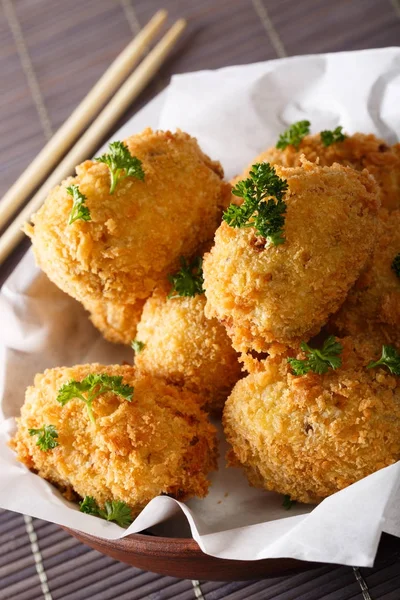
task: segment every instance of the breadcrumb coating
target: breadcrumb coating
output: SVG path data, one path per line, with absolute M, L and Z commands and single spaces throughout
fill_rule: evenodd
M 188 389 L 198 394 L 206 404 L 208 409 L 214 412 L 220 412 L 228 395 L 241 374 L 241 369 L 237 353 L 233 350 L 231 342 L 223 326 L 215 319 L 207 320 L 204 313 L 206 300 L 203 294 L 192 297 L 180 297 L 168 299 L 168 289 L 158 288 L 146 302 L 137 331 L 137 339 L 144 343 L 144 347 L 135 357 L 135 365 L 140 372 L 158 375 L 179 386 L 185 385 Z
M 205 497 L 210 484 L 207 478 L 208 471 L 216 469 L 217 445 L 215 430 L 199 407 L 198 399 L 190 391 L 178 389 L 158 378 L 147 376 L 137 376 L 132 366 L 104 366 L 96 364 L 51 369 L 37 375 L 33 386 L 28 388 L 18 423 L 18 430 L 11 443 L 22 463 L 66 492 L 73 491 L 80 496 L 93 496 L 101 507 L 108 500 L 121 500 L 128 504 L 134 517 L 153 498 L 160 494 L 168 494 L 180 500 L 194 496 Z M 59 388 L 71 379 L 81 380 L 93 372 L 123 377 L 123 382 L 134 387 L 134 394 L 131 403 L 109 392 L 101 395 L 93 403 L 95 425 L 90 421 L 84 402 L 73 398 L 63 407 L 56 399 Z M 52 450 L 42 451 L 36 444 L 36 437 L 28 435 L 28 428 L 41 428 L 45 424 L 52 424 L 57 428 L 59 445 Z
M 265 161 L 275 165 L 279 165 L 287 167 L 295 167 L 301 165 L 301 157 L 303 153 L 310 162 L 318 162 L 322 166 L 330 166 L 336 163 L 361 171 L 366 168 L 374 177 L 379 187 L 381 204 L 385 208 L 392 210 L 400 208 L 400 145 L 388 146 L 385 141 L 371 134 L 357 133 L 348 137 L 342 142 L 334 143 L 326 147 L 322 144 L 320 134 L 312 135 L 304 137 L 297 150 L 294 146 L 290 145 L 283 150 L 272 147 L 260 154 L 252 163 Z M 237 180 L 248 176 L 251 164 L 241 176 Z
M 136 336 L 137 330 L 137 325 L 141 317 L 145 299 L 138 299 L 134 304 L 127 304 L 110 301 L 93 301 L 85 300 L 84 305 L 86 309 L 90 312 L 90 318 L 95 327 L 103 334 L 104 338 L 111 342 L 129 345 Z
M 395 272 L 392 266 L 395 257 L 400 254 L 400 210 L 390 213 L 383 208 L 379 213 L 377 241 L 371 258 L 340 309 L 330 320 L 329 325 L 330 330 L 341 335 L 348 335 L 357 336 L 361 334 L 380 338 L 387 344 L 393 344 L 400 343 L 400 278 Z
M 88 160 L 76 168 L 77 177 L 70 177 L 52 190 L 44 204 L 32 218 L 33 225 L 27 224 L 24 230 L 31 239 L 37 263 L 57 286 L 84 304 L 108 302 L 108 308 L 100 308 L 100 315 L 93 314 L 93 322 L 107 322 L 103 315 L 113 310 L 110 303 L 133 305 L 140 299 L 146 299 L 160 280 L 178 264 L 180 255 L 190 256 L 198 245 L 212 237 L 219 223 L 222 210 L 229 200 L 230 185 L 222 181 L 223 172 L 219 163 L 211 161 L 200 149 L 195 139 L 180 131 L 174 133 L 146 130 L 125 140 L 131 154 L 140 159 L 145 173 L 144 181 L 129 176 L 119 182 L 114 193 L 110 195 L 110 172 L 105 164 Z M 91 221 L 78 220 L 69 226 L 68 220 L 72 205 L 72 199 L 65 189 L 72 185 L 78 185 L 80 192 L 87 197 L 86 203 L 91 215 Z M 115 337 L 112 322 L 110 334 L 105 331 L 107 337 Z
M 376 183 L 367 171 L 359 172 L 336 164 L 331 167 L 321 167 L 304 160 L 302 166 L 293 168 L 276 167 L 277 174 L 287 180 L 289 188 L 285 199 L 287 206 L 284 230 L 285 242 L 279 246 L 266 245 L 264 238 L 257 238 L 253 228 L 233 228 L 223 222 L 216 233 L 214 246 L 204 259 L 203 270 L 207 301 L 206 317 L 215 317 L 224 324 L 238 352 L 268 352 L 271 344 L 276 343 L 292 346 L 315 335 L 343 302 L 348 291 L 358 277 L 370 254 L 375 240 L 376 215 L 379 204 Z
M 400 379 L 383 368 L 366 369 L 367 364 L 381 354 L 378 345 L 347 338 L 341 340 L 343 346 L 343 367 L 320 376 L 311 372 L 303 376 L 292 376 L 285 356 L 278 356 L 267 361 L 263 372 L 252 374 L 238 382 L 225 405 L 223 419 L 225 434 L 232 447 L 228 457 L 232 465 L 243 467 L 251 485 L 289 495 L 291 499 L 307 503 L 317 502 L 368 475 L 400 459 Z

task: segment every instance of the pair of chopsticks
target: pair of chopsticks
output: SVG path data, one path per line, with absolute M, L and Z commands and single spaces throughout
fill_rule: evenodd
M 107 133 L 154 76 L 169 54 L 186 26 L 186 20 L 180 19 L 174 24 L 117 91 L 123 81 L 145 52 L 149 43 L 154 39 L 167 17 L 167 11 L 161 9 L 156 14 L 117 58 L 89 93 L 1 200 L 0 205 L 0 229 L 2 228 L 61 158 L 78 136 L 84 132 L 70 151 L 63 159 L 20 213 L 16 217 L 0 238 L 0 263 L 1 265 L 23 237 L 22 226 L 40 207 L 49 191 L 66 177 L 72 173 L 76 165 L 91 156 Z M 107 99 L 113 97 L 86 131 L 85 129 Z

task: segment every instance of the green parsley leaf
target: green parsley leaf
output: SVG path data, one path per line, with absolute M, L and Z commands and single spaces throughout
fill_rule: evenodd
M 304 359 L 299 359 L 289 358 L 287 359 L 295 375 L 304 375 L 310 371 L 319 374 L 323 374 L 327 372 L 329 368 L 336 369 L 341 366 L 342 362 L 340 356 L 343 349 L 342 345 L 336 341 L 334 336 L 329 336 L 325 341 L 321 350 L 311 348 L 304 342 L 301 343 L 301 348 L 308 358 Z
M 181 297 L 194 297 L 195 295 L 204 293 L 203 284 L 204 283 L 202 265 L 202 257 L 195 257 L 190 263 L 183 257 L 180 258 L 181 265 L 181 269 L 173 275 L 169 275 L 168 278 L 173 287 L 173 288 L 168 297 L 170 299 Z
M 283 500 L 282 505 L 285 510 L 290 510 L 297 502 L 291 499 L 290 495 L 284 495 L 284 499 Z
M 394 271 L 398 278 L 400 278 L 400 253 L 396 255 L 396 256 L 393 260 L 393 261 L 391 265 L 392 270 Z
M 343 126 L 339 126 L 332 130 L 327 130 L 321 131 L 320 135 L 322 144 L 326 147 L 334 143 L 344 141 L 347 136 L 342 132 Z
M 294 374 L 300 376 L 307 374 L 311 369 L 307 360 L 302 359 L 288 358 L 288 362 L 290 365 Z
M 108 521 L 112 521 L 116 522 L 119 526 L 124 527 L 128 527 L 133 521 L 130 508 L 125 502 L 121 501 L 105 501 L 105 510 L 100 510 L 100 516 Z
M 223 215 L 223 220 L 227 222 L 230 227 L 236 228 L 240 228 L 245 226 L 248 220 L 252 215 L 252 213 L 249 213 L 243 205 L 239 206 L 235 204 L 230 204 L 226 210 Z
M 80 399 L 86 404 L 90 420 L 94 423 L 95 421 L 92 408 L 93 401 L 102 394 L 110 392 L 115 394 L 130 402 L 132 399 L 134 388 L 126 384 L 122 384 L 123 376 L 109 376 L 105 374 L 90 374 L 80 382 L 72 380 L 62 386 L 59 390 L 56 400 L 64 406 L 69 400 L 76 398 Z
M 145 346 L 145 343 L 138 340 L 134 340 L 131 342 L 131 346 L 136 354 L 141 352 Z
M 267 240 L 271 244 L 276 246 L 285 243 L 284 230 L 285 218 L 284 216 L 287 210 L 286 203 L 282 201 L 275 203 L 273 199 L 270 199 L 266 202 L 261 202 L 254 217 L 254 227 L 257 233 Z
M 131 155 L 128 148 L 123 142 L 116 141 L 109 144 L 109 152 L 95 158 L 94 160 L 105 164 L 109 167 L 111 179 L 110 194 L 113 194 L 118 183 L 127 177 L 135 177 L 140 180 L 144 180 L 145 174 L 142 167 L 142 163 L 138 158 Z
M 36 444 L 41 450 L 46 451 L 53 449 L 59 445 L 55 438 L 58 438 L 58 433 L 55 426 L 50 424 L 51 425 L 43 425 L 43 427 L 36 429 L 32 428 L 28 429 L 29 436 L 38 435 L 38 438 Z
M 239 181 L 232 191 L 233 194 L 248 200 L 249 203 L 254 202 L 257 207 L 259 201 L 269 197 L 274 197 L 277 201 L 282 201 L 288 188 L 287 180 L 282 179 L 277 175 L 274 167 L 269 162 L 261 162 L 253 165 L 250 171 L 248 179 Z
M 285 240 L 283 232 L 287 207 L 283 199 L 288 187 L 287 182 L 278 176 L 273 166 L 268 163 L 256 163 L 251 169 L 248 179 L 239 181 L 231 192 L 244 200 L 240 207 L 232 203 L 224 213 L 223 220 L 230 226 L 235 228 L 248 227 L 254 227 L 258 235 L 266 239 L 270 244 L 277 245 L 282 244 Z
M 73 223 L 77 220 L 90 221 L 91 217 L 89 209 L 85 204 L 87 197 L 79 191 L 79 186 L 75 185 L 72 185 L 66 188 L 67 193 L 73 198 L 73 203 L 68 222 L 69 225 Z
M 80 511 L 84 513 L 89 514 L 96 516 L 99 516 L 100 512 L 99 506 L 98 505 L 95 499 L 91 496 L 87 496 L 79 503 Z
M 371 361 L 366 368 L 370 368 L 382 366 L 386 366 L 392 374 L 399 375 L 400 377 L 400 353 L 393 346 L 387 345 L 383 345 L 381 358 L 377 362 Z
M 295 123 L 292 125 L 280 135 L 279 139 L 276 145 L 276 148 L 283 150 L 289 145 L 293 145 L 297 150 L 303 138 L 310 133 L 310 128 L 311 124 L 308 120 L 304 120 Z
M 115 522 L 122 527 L 128 527 L 133 521 L 130 508 L 125 502 L 114 500 L 105 502 L 104 509 L 100 509 L 95 499 L 91 496 L 87 496 L 79 503 L 80 511 L 87 514 L 100 517 L 106 520 Z

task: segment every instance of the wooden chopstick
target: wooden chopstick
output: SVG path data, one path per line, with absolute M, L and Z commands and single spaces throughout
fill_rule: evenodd
M 0 229 L 4 226 L 12 215 L 59 161 L 75 140 L 100 110 L 104 103 L 120 86 L 123 81 L 136 65 L 141 57 L 145 52 L 149 43 L 154 39 L 167 17 L 167 11 L 159 10 L 149 22 L 119 55 L 83 100 L 14 184 L 3 197 L 0 203 Z
M 40 207 L 51 188 L 58 184 L 72 172 L 75 166 L 92 154 L 110 129 L 133 101 L 145 87 L 155 74 L 173 48 L 186 26 L 186 22 L 183 18 L 175 23 L 122 86 L 98 117 L 77 142 L 30 201 L 18 215 L 0 239 L 0 265 L 24 236 L 21 227 Z

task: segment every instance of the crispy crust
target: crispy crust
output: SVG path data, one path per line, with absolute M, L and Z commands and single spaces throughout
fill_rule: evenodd
M 92 495 L 102 507 L 107 500 L 117 499 L 128 503 L 134 516 L 155 496 L 164 493 L 182 500 L 194 496 L 205 497 L 210 484 L 207 478 L 208 471 L 216 469 L 217 449 L 215 430 L 199 407 L 197 397 L 186 390 L 181 390 L 155 377 L 137 377 L 132 366 L 105 366 L 94 364 L 50 369 L 36 376 L 34 386 L 28 388 L 18 423 L 18 430 L 11 444 L 21 462 L 65 491 L 73 491 L 80 496 Z M 61 385 L 71 379 L 80 380 L 93 372 L 124 376 L 122 381 L 135 387 L 132 402 L 125 401 L 110 393 L 103 394 L 92 404 L 97 424 L 90 423 L 84 403 L 77 399 L 70 400 L 63 408 L 55 399 Z M 44 424 L 54 424 L 59 434 L 57 448 L 47 452 L 40 450 L 36 444 L 36 437 L 28 435 L 28 428 L 40 427 Z
M 390 213 L 383 208 L 379 214 L 377 240 L 373 255 L 354 286 L 350 291 L 346 300 L 338 312 L 331 318 L 328 328 L 336 334 L 357 336 L 361 334 L 374 337 L 379 337 L 388 344 L 400 344 L 400 279 L 395 273 L 391 266 L 394 259 L 400 252 L 400 210 Z
M 268 149 L 255 158 L 252 164 L 263 161 L 287 167 L 295 167 L 301 165 L 301 157 L 303 153 L 310 162 L 318 162 L 322 166 L 330 166 L 336 163 L 351 167 L 359 171 L 366 168 L 374 177 L 379 187 L 381 203 L 383 207 L 392 210 L 400 208 L 400 144 L 391 147 L 387 145 L 385 141 L 371 134 L 357 133 L 346 138 L 343 142 L 335 143 L 327 147 L 322 144 L 320 134 L 306 136 L 301 142 L 297 151 L 293 146 L 289 146 L 284 150 L 280 150 L 274 147 Z M 247 176 L 252 165 L 250 165 L 242 175 L 235 179 L 233 183 Z
M 212 237 L 230 195 L 230 185 L 222 181 L 223 172 L 220 164 L 210 160 L 200 149 L 195 139 L 182 132 L 172 133 L 148 129 L 125 140 L 130 152 L 142 161 L 145 174 L 144 182 L 130 176 L 119 183 L 113 195 L 109 194 L 110 179 L 108 167 L 101 163 L 86 161 L 76 168 L 77 176 L 69 178 L 52 190 L 43 206 L 32 218 L 33 225 L 26 225 L 25 231 L 31 238 L 37 263 L 58 287 L 86 305 L 95 302 L 123 303 L 134 305 L 138 299 L 146 299 L 160 280 L 177 265 L 180 255 L 190 256 L 198 245 Z M 81 192 L 87 196 L 86 204 L 90 210 L 92 221 L 77 221 L 71 225 L 67 224 L 73 200 L 66 192 L 66 186 L 77 184 Z M 104 330 L 109 338 L 114 334 Z
M 215 317 L 224 323 L 237 351 L 245 353 L 249 351 L 266 352 L 274 342 L 290 346 L 317 333 L 329 316 L 338 309 L 367 261 L 375 240 L 376 214 L 379 204 L 376 185 L 373 179 L 366 171 L 359 173 L 350 168 L 337 165 L 322 168 L 305 160 L 301 167 L 292 168 L 276 167 L 278 175 L 288 180 L 289 188 L 286 198 L 285 243 L 278 246 L 266 246 L 256 237 L 252 228 L 234 229 L 223 222 L 215 234 L 215 244 L 210 253 L 205 255 L 203 268 L 207 301 L 206 317 Z
M 400 459 L 400 380 L 384 369 L 365 369 L 368 362 L 381 354 L 378 345 L 344 338 L 343 367 L 323 375 L 309 374 L 298 377 L 291 375 L 285 355 L 267 361 L 263 372 L 252 374 L 238 382 L 225 405 L 223 419 L 225 434 L 232 448 L 228 456 L 232 465 L 243 467 L 251 485 L 289 495 L 292 499 L 307 503 L 317 502 L 356 481 Z
M 90 313 L 90 318 L 95 327 L 103 334 L 104 338 L 111 342 L 129 345 L 136 336 L 137 326 L 140 320 L 145 300 L 141 299 L 132 304 L 125 304 L 112 301 L 85 301 L 84 306 Z
M 223 326 L 215 319 L 207 320 L 204 314 L 205 300 L 204 295 L 196 295 L 195 297 L 167 299 L 167 289 L 158 288 L 146 302 L 137 331 L 137 338 L 145 344 L 144 348 L 135 358 L 135 365 L 139 371 L 161 376 L 172 383 L 185 386 L 202 397 L 208 409 L 216 412 L 220 412 L 233 386 L 240 377 L 241 370 L 237 354 L 233 349 L 229 338 Z

